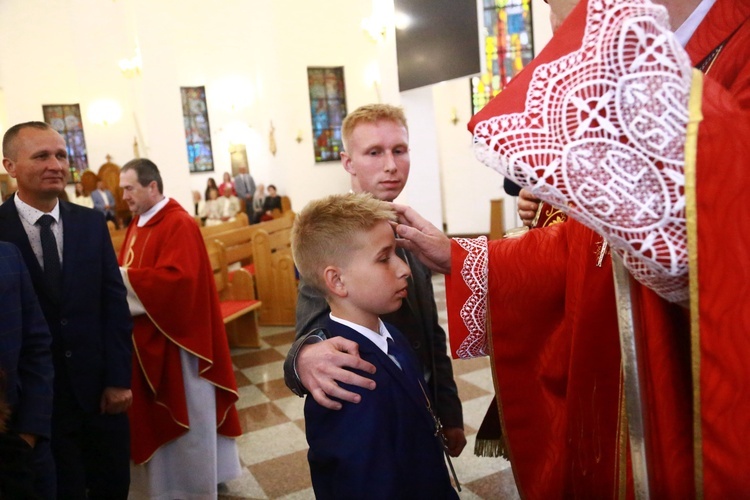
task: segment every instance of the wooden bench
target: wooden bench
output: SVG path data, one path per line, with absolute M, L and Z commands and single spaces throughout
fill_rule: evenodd
M 113 246 L 117 255 L 119 255 L 120 250 L 124 242 L 127 231 L 127 227 L 123 229 L 119 229 L 111 230 L 110 234 Z
M 216 234 L 211 237 L 212 241 L 216 242 L 225 249 L 227 263 L 230 267 L 234 264 L 239 264 L 240 267 L 244 267 L 252 274 L 254 274 L 253 263 L 252 237 L 255 232 L 254 226 L 244 226 L 228 231 Z
M 250 226 L 252 233 L 251 237 L 252 245 L 252 256 L 254 264 L 256 285 L 258 297 L 263 303 L 259 320 L 261 325 L 294 325 L 296 321 L 297 283 L 295 268 L 292 256 L 290 238 L 294 214 L 291 212 L 282 217 Z
M 248 218 L 245 212 L 240 212 L 235 216 L 234 220 L 225 222 L 212 226 L 201 226 L 200 229 L 205 241 L 210 241 L 214 235 L 241 227 L 248 226 Z
M 253 278 L 246 270 L 240 269 L 234 272 L 231 284 L 229 280 L 225 251 L 218 243 L 209 242 L 207 249 L 213 272 L 217 291 L 219 296 L 222 316 L 230 345 L 241 347 L 260 347 L 258 320 L 258 313 L 262 305 L 261 301 L 256 300 L 254 289 Z

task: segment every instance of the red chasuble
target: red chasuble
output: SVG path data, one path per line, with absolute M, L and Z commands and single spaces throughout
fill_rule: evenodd
M 128 269 L 128 280 L 148 313 L 134 317 L 134 333 L 133 404 L 130 411 L 131 431 L 131 455 L 135 463 L 147 462 L 159 447 L 186 433 L 190 428 L 180 355 L 180 348 L 199 358 L 199 375 L 215 386 L 218 433 L 232 438 L 242 434 L 235 405 L 238 395 L 228 345 L 212 271 L 203 239 L 193 218 L 174 200 L 170 200 L 144 227 L 137 227 L 138 217 L 130 224 L 119 258 L 120 264 Z
M 700 103 L 702 114 L 691 162 L 690 144 L 686 145 L 685 177 L 690 266 L 690 311 L 663 299 L 645 286 L 637 285 L 633 298 L 643 349 L 651 493 L 656 498 L 736 498 L 750 492 L 750 396 L 750 309 L 746 304 L 750 295 L 750 230 L 736 211 L 750 187 L 750 2 L 717 0 L 686 48 L 695 66 L 708 59 Z M 457 358 L 489 353 L 492 359 L 503 429 L 519 491 L 526 498 L 609 498 L 632 494 L 617 320 L 610 256 L 602 248 L 603 238 L 574 220 L 563 223 L 529 232 L 521 238 L 496 241 L 457 239 L 452 242 L 452 273 L 446 278 L 451 345 Z M 583 30 L 580 5 L 567 22 L 568 36 L 561 41 L 559 32 L 551 43 L 558 56 L 577 49 L 570 33 Z

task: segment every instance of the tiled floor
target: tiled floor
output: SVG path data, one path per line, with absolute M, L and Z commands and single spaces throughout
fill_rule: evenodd
M 282 364 L 294 336 L 293 327 L 266 327 L 261 329 L 262 347 L 258 349 L 233 349 L 232 353 L 240 395 L 240 399 L 237 405 L 244 433 L 238 440 L 244 472 L 241 477 L 230 482 L 220 496 L 224 500 L 247 499 L 305 499 L 314 498 L 306 459 L 307 445 L 304 432 L 303 401 L 288 390 L 283 381 Z M 464 490 L 459 494 L 462 499 L 507 499 L 518 498 L 509 464 L 501 458 L 475 457 L 473 453 L 475 435 L 492 397 L 493 391 L 488 358 L 471 360 L 453 360 L 454 372 L 464 411 L 465 427 L 468 443 L 462 455 L 452 461 Z M 434 281 L 438 307 L 441 312 L 441 322 L 445 323 L 443 282 L 441 278 Z

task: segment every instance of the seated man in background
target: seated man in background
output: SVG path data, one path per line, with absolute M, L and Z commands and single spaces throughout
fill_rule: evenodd
M 217 202 L 219 209 L 219 215 L 222 222 L 230 221 L 234 220 L 235 216 L 239 213 L 241 208 L 239 199 L 233 193 L 231 189 L 225 189 L 222 196 L 218 198 Z

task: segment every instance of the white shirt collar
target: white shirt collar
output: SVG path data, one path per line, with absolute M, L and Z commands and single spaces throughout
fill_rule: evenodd
M 145 212 L 141 214 L 137 223 L 137 227 L 142 227 L 152 218 L 169 202 L 169 198 L 165 196 L 162 200 L 158 202 Z
M 38 219 L 47 212 L 40 211 L 24 202 L 17 194 L 14 197 L 14 201 L 16 209 L 20 217 L 24 219 L 30 225 L 35 225 Z M 59 200 L 48 214 L 51 215 L 59 224 L 60 215 Z
M 678 29 L 674 33 L 681 45 L 685 47 L 692 36 L 710 9 L 714 4 L 716 0 L 702 0 L 692 13 Z
M 388 350 L 387 341 L 391 336 L 381 319 L 378 320 L 379 332 L 374 331 L 361 325 L 339 318 L 330 313 L 329 315 L 331 320 L 349 327 L 362 335 L 372 342 L 387 355 Z

